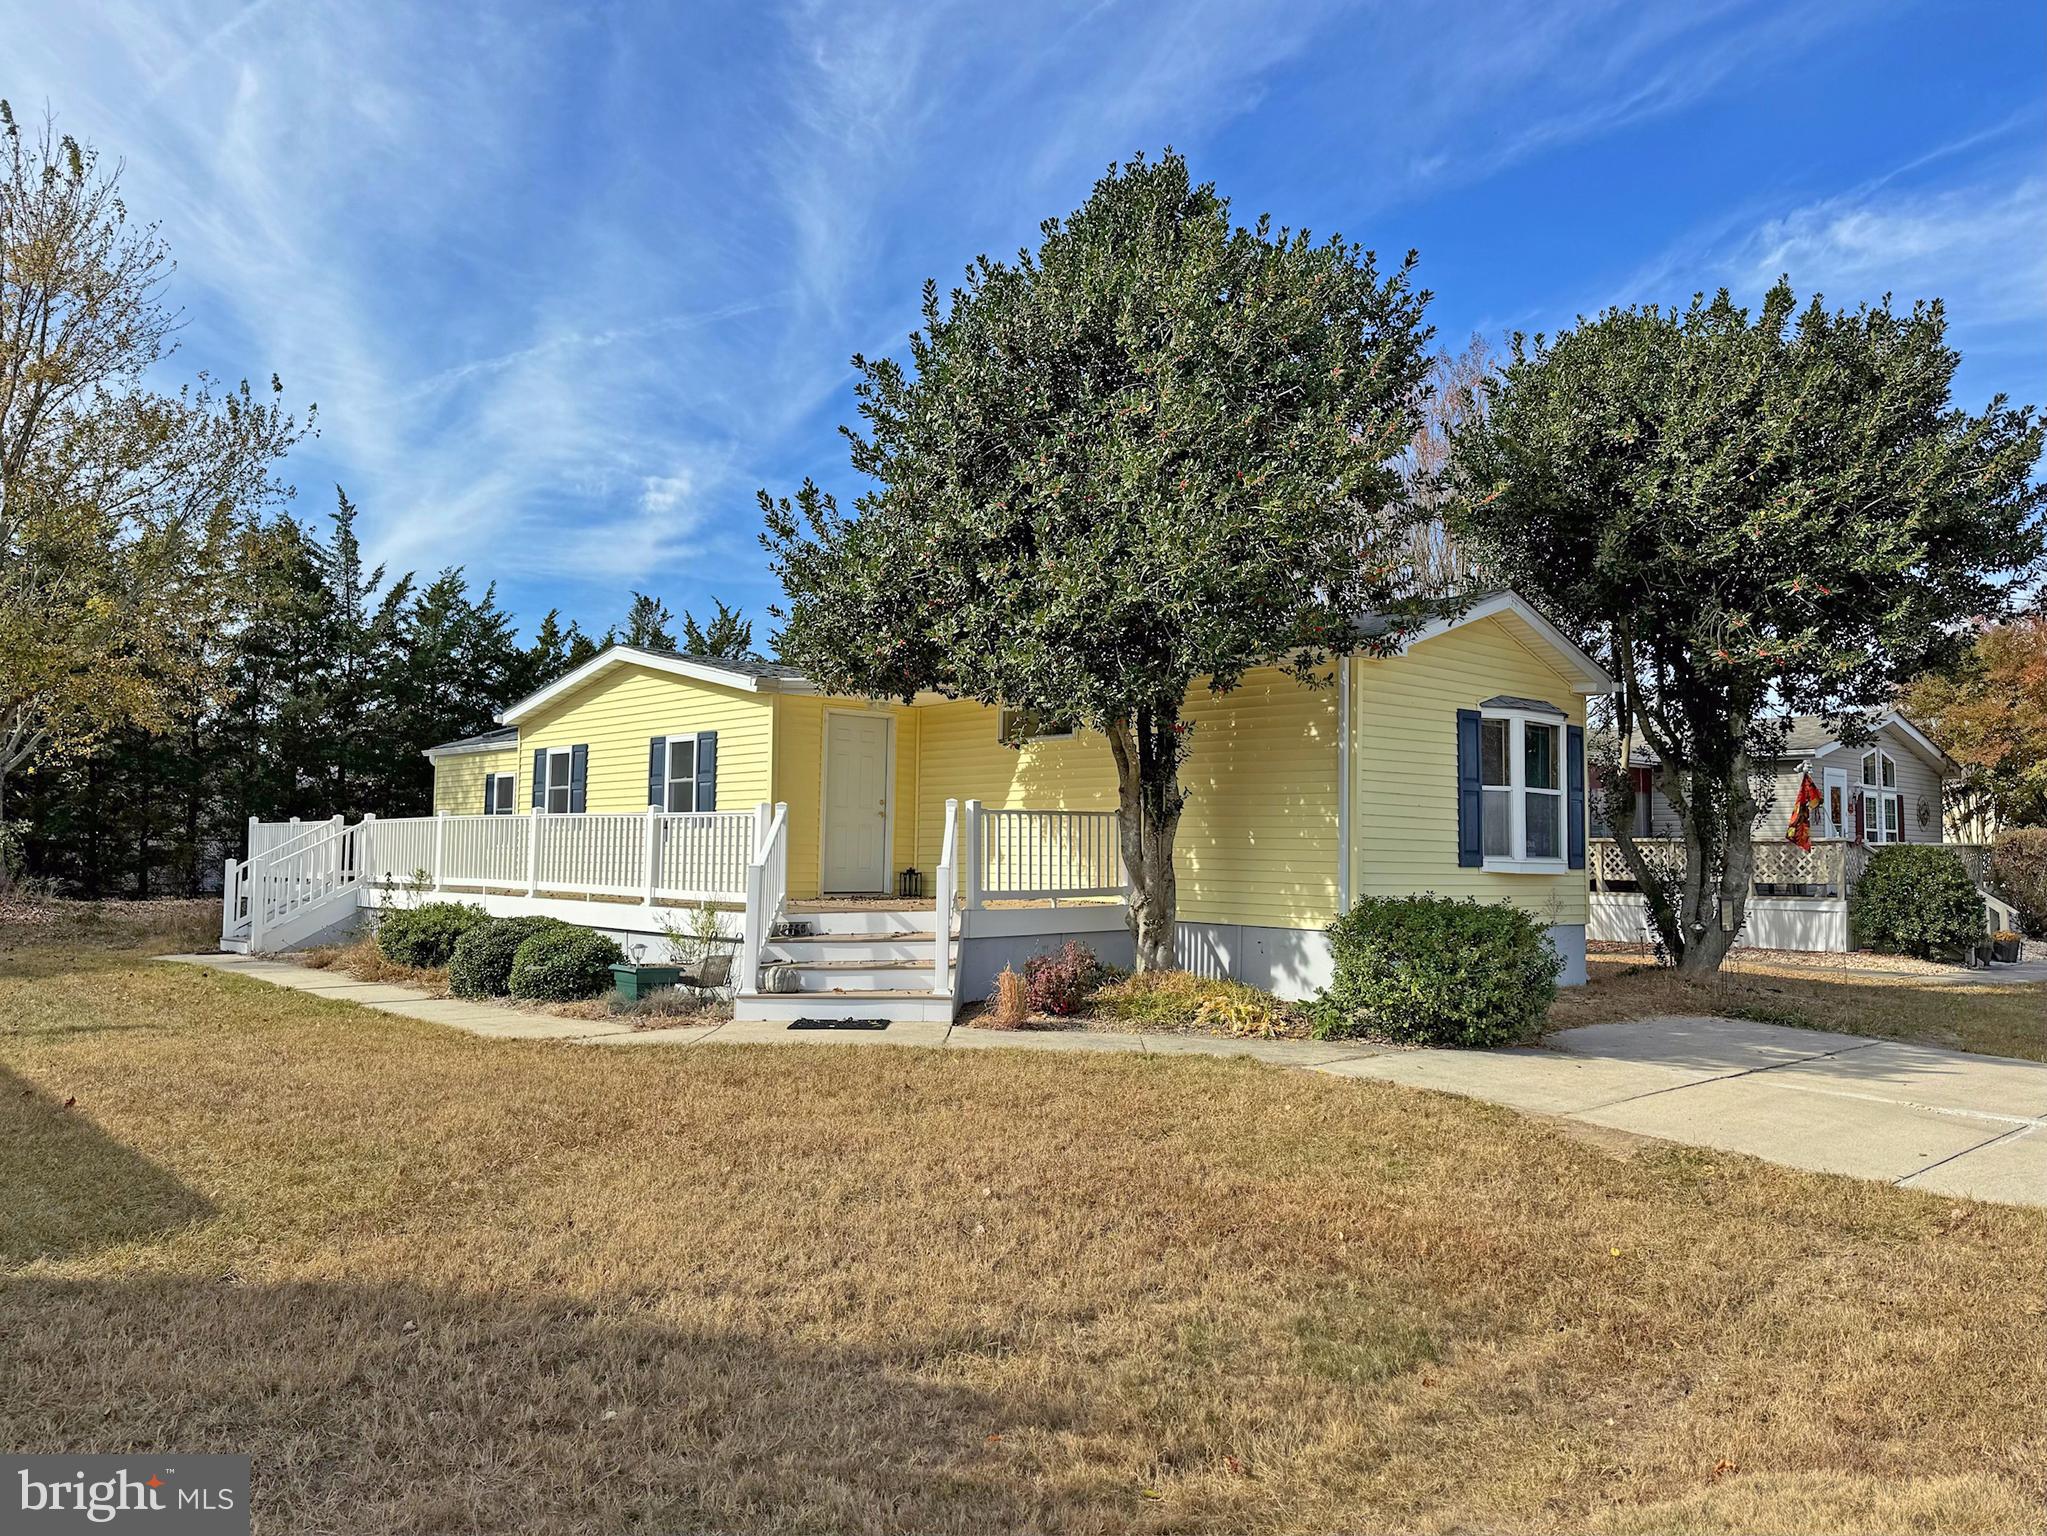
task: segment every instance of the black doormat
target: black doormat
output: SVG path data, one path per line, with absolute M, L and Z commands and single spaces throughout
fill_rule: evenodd
M 889 1021 L 884 1019 L 830 1019 L 798 1018 L 788 1025 L 789 1030 L 856 1030 L 877 1031 L 889 1028 Z

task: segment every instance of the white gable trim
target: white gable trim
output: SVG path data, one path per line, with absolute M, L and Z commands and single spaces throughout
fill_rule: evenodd
M 422 755 L 431 761 L 437 761 L 442 758 L 473 754 L 517 753 L 520 741 L 514 737 L 510 739 L 493 742 L 470 742 L 439 745 L 422 750 Z
M 1885 713 L 1871 724 L 1872 734 L 1890 727 L 1912 744 L 1946 776 L 1955 772 L 1957 764 L 1910 720 L 1900 713 L 1894 711 Z M 1866 753 L 1874 743 L 1866 743 L 1860 746 L 1850 746 L 1836 739 L 1809 754 L 1809 759 L 1814 761 L 1839 751 L 1846 750 L 1859 756 Z
M 1616 685 L 1610 674 L 1557 627 L 1517 593 L 1505 590 L 1482 599 L 1457 614 L 1432 620 L 1404 639 L 1401 652 L 1473 623 L 1500 616 L 1511 616 L 1524 622 L 1565 664 L 1565 670 L 1574 676 L 1573 691 L 1583 695 L 1612 694 Z
M 514 724 L 614 667 L 632 665 L 744 692 L 801 691 L 808 691 L 809 685 L 791 680 L 764 678 L 695 661 L 628 646 L 613 646 L 551 683 L 502 711 L 497 717 L 503 724 Z

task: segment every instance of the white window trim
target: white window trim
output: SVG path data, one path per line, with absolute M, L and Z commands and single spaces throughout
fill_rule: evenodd
M 1510 817 L 1510 846 L 1519 852 L 1514 856 L 1484 855 L 1481 868 L 1493 872 L 1548 875 L 1568 872 L 1569 808 L 1567 804 L 1569 779 L 1567 719 L 1550 713 L 1493 708 L 1481 709 L 1481 720 L 1509 722 L 1507 758 Z M 1531 794 L 1554 795 L 1559 802 L 1559 855 L 1553 858 L 1526 857 L 1526 795 Z M 1528 724 L 1544 725 L 1555 732 L 1557 743 L 1556 769 L 1559 782 L 1555 790 L 1531 789 L 1525 784 L 1525 731 Z M 1485 790 L 1497 791 L 1504 786 L 1484 784 L 1481 751 L 1481 846 L 1483 842 L 1483 811 Z
M 572 747 L 545 748 L 546 775 L 541 786 L 542 792 L 538 814 L 557 815 L 574 814 L 572 808 Z M 563 790 L 567 803 L 562 811 L 554 811 L 549 803 L 557 786 Z M 556 774 L 557 760 L 561 764 L 559 780 Z
M 1032 711 L 1022 707 L 1002 706 L 997 711 L 998 741 L 1007 746 L 1021 747 L 1040 742 L 1073 739 L 1078 733 L 1077 727 L 1071 725 L 1063 731 L 1038 732 L 1020 736 L 1012 741 L 1005 724 L 1007 717 L 1045 712 Z
M 698 745 L 703 732 L 697 731 L 671 732 L 663 737 L 664 755 L 663 800 L 657 808 L 664 814 L 695 814 L 695 789 Z M 675 812 L 670 810 L 668 803 L 677 780 L 672 771 L 674 744 L 687 741 L 692 747 L 692 773 L 690 777 L 692 812 Z
M 1896 758 L 1880 747 L 1873 747 L 1861 754 L 1859 787 L 1863 795 L 1863 843 L 1883 846 L 1906 841 L 1903 793 L 1897 785 Z M 1888 835 L 1886 807 L 1896 805 L 1896 836 Z M 1887 765 L 1892 769 L 1892 784 L 1886 787 L 1882 781 L 1883 769 Z
M 516 771 L 510 772 L 492 772 L 486 774 L 486 815 L 515 815 L 519 809 Z M 500 783 L 509 785 L 508 796 L 509 802 L 502 811 L 497 808 Z

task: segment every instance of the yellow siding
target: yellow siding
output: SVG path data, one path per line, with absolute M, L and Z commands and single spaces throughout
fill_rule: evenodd
M 1325 927 L 1338 908 L 1337 729 L 1339 698 L 1335 688 L 1309 689 L 1275 668 L 1254 670 L 1233 693 L 1217 698 L 1198 688 L 1189 695 L 1185 712 L 1194 729 L 1190 755 L 1181 773 L 1189 797 L 1176 842 L 1180 915 L 1188 919 L 1279 927 Z
M 1260 669 L 1231 694 L 1217 699 L 1199 685 L 1189 696 L 1186 712 L 1195 732 L 1182 778 L 1189 797 L 1176 842 L 1180 915 L 1191 919 L 1283 926 L 1325 926 L 1336 909 L 1336 692 L 1304 688 L 1276 669 Z M 1011 750 L 998 740 L 998 711 L 975 702 L 919 706 L 921 733 L 916 863 L 928 872 L 938 863 L 946 798 L 976 799 L 989 808 L 1115 810 L 1118 803 L 1113 762 L 1105 739 L 1093 731 Z
M 586 809 L 590 813 L 644 811 L 648 804 L 648 743 L 651 736 L 709 730 L 718 732 L 717 810 L 749 810 L 770 796 L 770 764 L 774 711 L 772 698 L 627 664 L 601 672 L 582 687 L 520 722 L 520 811 L 530 809 L 530 766 L 534 750 L 588 746 Z
M 898 706 L 878 706 L 863 700 L 792 694 L 775 697 L 773 800 L 788 804 L 789 821 L 789 890 L 798 900 L 817 896 L 820 888 L 824 722 L 826 709 L 890 714 L 895 720 L 890 876 L 916 862 L 916 836 L 918 711 Z M 928 891 L 933 861 L 923 861 Z
M 1584 724 L 1584 700 L 1543 652 L 1514 633 L 1517 621 L 1493 617 L 1422 642 L 1403 657 L 1353 663 L 1354 784 L 1351 821 L 1355 895 L 1395 895 L 1421 892 L 1515 903 L 1553 924 L 1583 924 L 1589 911 L 1584 871 L 1548 875 L 1493 872 L 1457 866 L 1455 713 L 1499 694 L 1544 700 L 1566 711 L 1572 724 Z
M 915 864 L 930 877 L 942 850 L 945 800 L 975 800 L 990 808 L 1113 810 L 1118 806 L 1114 771 L 1106 740 L 1096 733 L 1031 743 L 1018 750 L 999 741 L 999 711 L 979 703 L 962 701 L 917 706 L 920 748 L 915 823 Z
M 434 761 L 433 809 L 436 814 L 480 814 L 483 810 L 483 788 L 486 775 L 494 773 L 516 773 L 520 779 L 516 790 L 522 794 L 526 789 L 526 775 L 519 772 L 517 751 L 508 748 L 502 751 L 457 754 Z

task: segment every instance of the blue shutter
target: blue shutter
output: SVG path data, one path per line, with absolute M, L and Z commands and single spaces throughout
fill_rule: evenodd
M 483 814 L 489 815 L 494 813 L 495 786 L 498 775 L 492 774 L 486 774 L 483 783 Z
M 1586 818 L 1584 744 L 1584 730 L 1577 725 L 1567 725 L 1566 730 L 1566 779 L 1568 827 L 1567 860 L 1569 869 L 1582 869 L 1586 867 Z
M 579 744 L 571 748 L 569 796 L 570 804 L 569 808 L 572 813 L 583 813 L 586 808 L 586 789 L 588 750 L 587 745 Z
M 534 750 L 531 795 L 531 807 L 536 812 L 544 810 L 546 801 L 547 755 L 546 748 Z
M 648 778 L 648 806 L 666 811 L 666 781 L 667 741 L 665 737 L 650 738 Z
M 695 779 L 695 807 L 697 811 L 707 812 L 716 810 L 716 778 L 717 732 L 702 732 L 697 735 Z
M 1481 713 L 1476 710 L 1458 710 L 1456 714 L 1457 832 L 1457 858 L 1459 867 L 1483 867 L 1483 798 L 1481 778 Z

